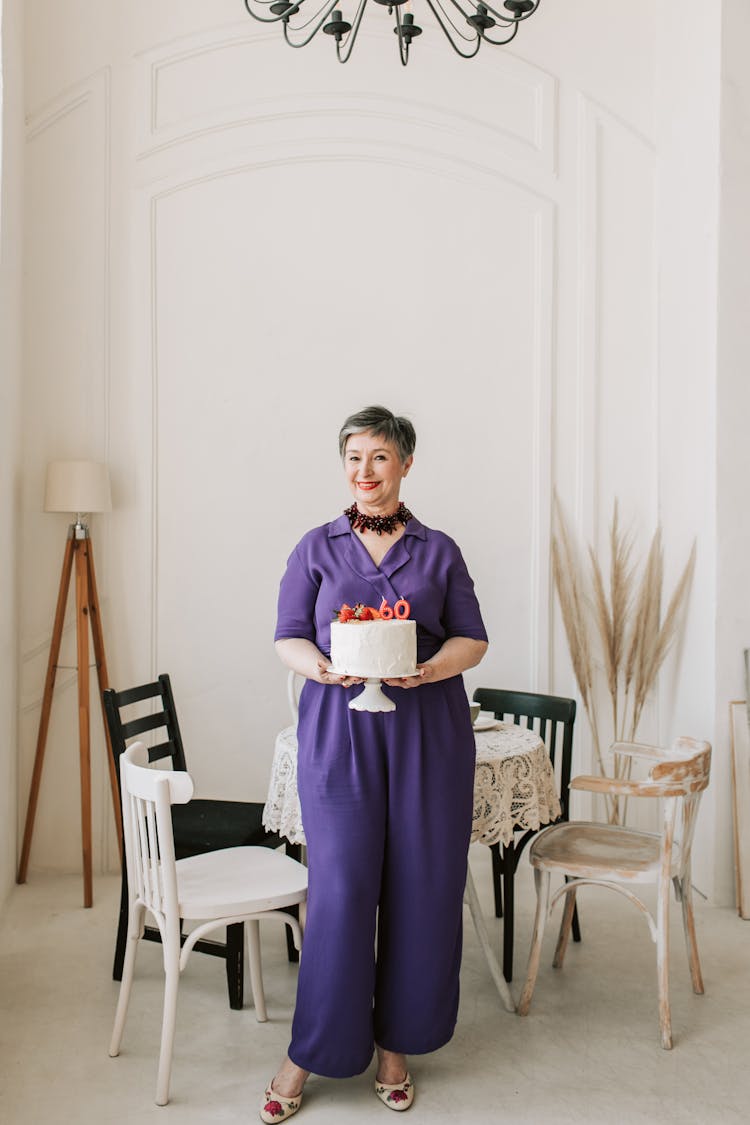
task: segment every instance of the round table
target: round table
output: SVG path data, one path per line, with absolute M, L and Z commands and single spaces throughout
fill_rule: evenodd
M 537 733 L 499 720 L 483 731 L 475 729 L 476 759 L 473 818 L 471 841 L 488 845 L 496 843 L 510 844 L 515 830 L 536 829 L 559 817 L 561 810 L 551 763 L 545 745 Z M 280 732 L 276 739 L 271 776 L 263 818 L 264 827 L 283 836 L 293 843 L 304 844 L 305 840 L 297 788 L 297 747 L 296 726 L 289 726 Z

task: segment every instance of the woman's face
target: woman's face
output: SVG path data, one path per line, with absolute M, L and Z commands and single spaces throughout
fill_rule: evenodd
M 411 456 L 403 464 L 395 447 L 380 436 L 375 436 L 368 431 L 351 435 L 347 440 L 344 456 L 344 467 L 350 489 L 360 509 L 367 514 L 391 514 L 398 506 L 401 480 L 407 475 L 413 460 Z

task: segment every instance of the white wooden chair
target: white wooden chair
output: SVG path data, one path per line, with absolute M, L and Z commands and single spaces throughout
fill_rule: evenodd
M 619 826 L 587 822 L 562 823 L 547 828 L 530 844 L 529 859 L 534 871 L 537 896 L 537 908 L 526 979 L 518 1006 L 519 1016 L 528 1014 L 538 971 L 546 918 L 560 897 L 567 896 L 553 964 L 561 969 L 566 951 L 578 887 L 589 885 L 606 886 L 624 895 L 643 912 L 657 950 L 657 964 L 661 1045 L 668 1050 L 672 1045 L 668 981 L 669 965 L 669 891 L 671 882 L 681 907 L 693 988 L 700 995 L 704 991 L 697 946 L 691 893 L 690 860 L 696 816 L 701 794 L 709 782 L 711 748 L 708 743 L 682 737 L 669 750 L 637 743 L 614 743 L 613 751 L 649 763 L 648 777 L 643 781 L 585 776 L 574 777 L 571 788 L 627 797 L 655 797 L 663 799 L 663 821 L 660 835 Z M 656 918 L 629 888 L 635 884 L 656 884 L 657 890 Z M 550 876 L 552 872 L 570 878 L 550 897 Z
M 299 711 L 299 699 L 304 682 L 304 677 L 290 669 L 287 679 L 287 697 L 294 726 L 297 726 Z
M 265 847 L 235 847 L 175 860 L 170 806 L 188 802 L 193 794 L 193 783 L 189 773 L 149 767 L 146 746 L 138 741 L 126 749 L 121 758 L 121 783 L 123 822 L 130 899 L 126 954 L 109 1054 L 113 1057 L 119 1053 L 134 973 L 135 959 L 147 912 L 153 916 L 161 934 L 165 979 L 162 1031 L 155 1103 L 165 1105 L 168 1101 L 180 974 L 196 942 L 208 933 L 231 924 L 248 922 L 250 977 L 257 1018 L 261 1023 L 267 1019 L 261 972 L 259 921 L 264 918 L 277 919 L 291 927 L 298 950 L 301 945 L 301 931 L 297 919 L 280 909 L 305 902 L 307 890 L 307 869 L 292 859 Z M 187 935 L 181 948 L 181 919 L 198 923 Z

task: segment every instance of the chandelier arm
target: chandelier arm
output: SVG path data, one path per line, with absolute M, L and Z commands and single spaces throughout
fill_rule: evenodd
M 462 0 L 469 5 L 470 16 L 457 0 L 447 0 L 474 29 L 474 36 L 467 35 L 451 18 L 443 0 L 426 0 L 428 6 L 452 48 L 461 58 L 472 58 L 476 56 L 483 40 L 492 45 L 506 45 L 515 37 L 519 23 L 531 17 L 541 5 L 541 0 L 531 0 L 530 10 L 518 12 L 527 2 L 507 4 L 509 9 L 516 9 L 515 15 L 500 12 L 485 0 Z M 341 0 L 326 0 L 309 19 L 295 27 L 289 25 L 290 15 L 299 13 L 302 0 L 244 0 L 245 11 L 257 21 L 265 24 L 282 23 L 284 39 L 289 46 L 299 48 L 308 45 L 337 6 Z M 324 30 L 336 37 L 336 53 L 339 62 L 346 63 L 350 57 L 357 37 L 367 0 L 358 0 L 359 5 L 352 25 L 344 37 L 338 27 L 347 22 L 340 18 Z M 396 31 L 399 42 L 399 54 L 402 65 L 407 66 L 411 39 L 422 30 L 415 25 L 410 35 L 408 25 L 413 23 L 413 16 L 406 23 L 401 19 L 400 0 L 393 0 L 392 6 L 396 8 Z M 512 29 L 505 39 L 493 39 L 484 33 L 489 23 L 496 28 Z M 277 8 L 277 13 L 267 17 L 256 13 L 251 6 L 251 2 L 261 7 Z M 289 34 L 298 34 L 311 27 L 309 34 L 299 42 L 294 42 Z M 474 47 L 470 50 L 461 49 L 460 40 Z M 388 5 L 388 0 L 379 1 Z
M 435 0 L 445 19 L 455 33 L 462 39 L 469 43 L 474 43 L 478 34 L 475 28 L 474 35 L 468 35 L 461 30 L 453 21 L 440 0 Z M 467 22 L 467 13 L 456 0 L 449 0 L 449 2 L 461 15 Z M 466 57 L 474 57 L 472 56 L 463 56 Z M 445 24 L 443 26 L 445 31 Z
M 506 13 L 501 13 L 494 9 L 487 0 L 483 0 L 489 12 L 494 16 L 507 25 L 511 23 L 516 25 L 534 15 L 540 6 L 541 0 L 536 0 L 532 9 L 525 13 L 515 16 L 510 16 Z
M 485 34 L 484 38 L 486 42 L 492 45 L 505 45 L 511 42 L 515 37 L 519 27 L 515 24 L 507 38 L 499 40 L 492 39 L 487 35 Z
M 306 46 L 312 40 L 335 7 L 341 0 L 326 0 L 326 2 L 315 14 L 311 19 L 298 27 L 289 28 L 287 21 L 283 26 L 283 32 L 286 43 L 291 47 L 296 48 L 300 48 Z M 314 28 L 304 40 L 296 42 L 289 38 L 289 31 L 296 33 L 305 29 L 319 16 L 322 11 L 323 13 Z
M 400 61 L 404 67 L 408 64 L 409 52 L 409 45 L 404 42 L 404 38 L 402 32 L 402 24 L 399 3 L 396 6 L 396 26 L 398 41 Z
M 245 8 L 249 15 L 257 21 L 268 24 L 276 23 L 285 19 L 285 13 L 268 17 L 262 16 L 257 14 L 250 8 L 248 0 L 244 0 Z M 269 7 L 269 0 L 258 0 L 257 2 Z
M 522 17 L 513 17 L 506 13 L 502 13 L 496 10 L 487 0 L 483 0 L 484 5 L 488 13 L 496 18 L 497 22 L 501 23 L 505 27 L 516 25 Z
M 469 53 L 462 51 L 454 42 L 438 11 L 431 0 L 426 0 L 427 3 L 453 49 L 461 58 L 473 58 L 477 53 L 481 44 L 481 37 L 477 34 L 475 42 L 476 44 L 475 49 Z M 466 36 L 459 32 L 462 38 L 466 39 Z
M 342 64 L 346 63 L 351 55 L 357 36 L 362 17 L 367 4 L 367 0 L 361 0 L 357 10 L 351 30 L 346 36 L 343 52 L 339 42 L 336 43 L 337 60 Z

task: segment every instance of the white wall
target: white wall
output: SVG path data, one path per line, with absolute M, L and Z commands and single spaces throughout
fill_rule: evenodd
M 0 524 L 4 530 L 0 538 L 0 908 L 14 882 L 16 857 L 17 773 L 18 596 L 19 458 L 21 371 L 21 259 L 23 128 L 21 70 L 22 47 L 21 0 L 4 0 L 1 6 L 0 43 L 2 49 L 0 138 L 2 145 L 2 173 L 0 183 Z
M 173 675 L 192 770 L 203 793 L 263 798 L 275 731 L 287 721 L 283 674 L 271 646 L 277 584 L 286 556 L 304 529 L 335 516 L 347 502 L 334 447 L 343 416 L 375 400 L 412 415 L 420 439 L 405 498 L 422 519 L 457 536 L 475 577 L 493 643 L 485 664 L 466 681 L 570 692 L 575 688 L 550 591 L 549 530 L 553 486 L 585 539 L 600 543 L 616 495 L 642 540 L 663 519 L 669 567 L 678 568 L 697 535 L 700 558 L 677 689 L 673 660 L 645 734 L 714 736 L 715 710 L 713 620 L 715 597 L 714 446 L 719 37 L 683 13 L 699 4 L 664 3 L 651 36 L 653 5 L 545 4 L 511 47 L 462 63 L 436 35 L 422 37 L 404 71 L 379 11 L 373 14 L 349 66 L 337 67 L 325 42 L 294 53 L 249 21 L 235 1 L 121 5 L 27 3 L 27 296 L 23 481 L 20 757 L 22 804 L 28 783 L 66 519 L 40 513 L 44 465 L 51 457 L 106 457 L 114 471 L 115 511 L 93 527 L 111 680 L 119 687 L 167 670 Z M 75 718 L 73 679 L 63 679 L 56 696 L 32 865 L 75 869 L 78 856 Z M 700 885 L 723 896 L 726 887 L 728 779 L 719 769 Z M 96 860 L 105 867 L 114 856 L 103 747 L 95 719 Z M 670 424 L 686 384 L 690 387 L 680 429 Z M 704 49 L 691 36 L 682 24 L 701 26 Z M 68 795 L 71 810 L 59 816 L 55 796 Z
M 664 738 L 686 733 L 714 742 L 717 701 L 715 680 L 716 552 L 716 344 L 719 128 L 721 57 L 721 22 L 686 18 L 686 5 L 672 2 L 659 6 L 656 24 L 660 49 L 655 80 L 655 131 L 660 157 L 656 204 L 660 237 L 657 286 L 659 385 L 655 402 L 657 466 L 654 495 L 666 542 L 666 587 L 673 588 L 694 539 L 698 553 L 685 631 L 678 648 L 679 661 L 673 659 L 661 679 L 657 727 Z M 721 852 L 723 865 L 729 864 L 729 775 L 725 746 L 718 744 L 713 762 L 713 783 L 703 801 L 694 876 L 697 887 L 726 901 L 725 886 L 715 881 L 717 855 Z
M 719 271 L 718 276 L 717 458 L 716 491 L 717 569 L 716 630 L 716 744 L 723 774 L 728 772 L 729 742 L 728 701 L 746 698 L 741 651 L 750 646 L 750 600 L 747 593 L 748 560 L 750 556 L 750 516 L 748 512 L 748 485 L 750 481 L 750 442 L 747 435 L 750 416 L 750 360 L 747 327 L 747 264 L 750 259 L 750 216 L 746 202 L 750 196 L 750 77 L 747 66 L 747 45 L 750 40 L 750 10 L 743 0 L 727 0 L 723 9 L 722 48 Z M 717 811 L 716 837 L 719 842 L 716 858 L 717 898 L 730 899 L 733 891 L 730 840 L 726 828 L 731 822 L 729 810 L 721 805 Z

